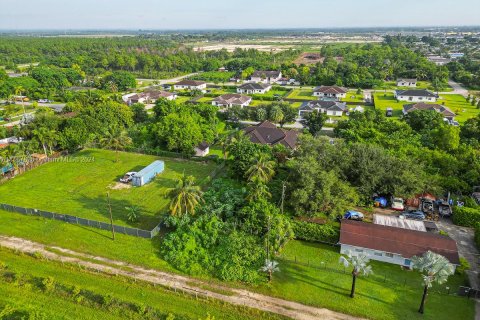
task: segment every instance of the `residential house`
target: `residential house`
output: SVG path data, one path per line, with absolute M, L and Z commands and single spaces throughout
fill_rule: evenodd
M 397 79 L 397 86 L 402 87 L 416 87 L 417 85 L 417 79 L 413 79 L 399 78 L 401 79 Z
M 348 250 L 355 254 L 366 254 L 370 259 L 395 264 L 406 267 L 411 267 L 411 258 L 414 256 L 422 256 L 426 251 L 431 251 L 446 257 L 453 265 L 460 265 L 457 246 L 456 242 L 450 237 L 433 233 L 406 229 L 370 223 L 361 222 L 350 220 L 343 220 L 341 224 L 340 241 L 341 248 L 340 252 L 343 254 Z
M 394 96 L 398 101 L 425 102 L 436 102 L 437 100 L 437 95 L 427 90 L 422 89 L 420 90 L 415 90 L 411 89 L 413 90 L 397 90 L 394 92 Z
M 207 87 L 207 83 L 203 81 L 190 80 L 186 79 L 185 80 L 181 80 L 181 81 L 174 84 L 174 90 L 196 90 L 205 91 Z
M 261 83 L 275 83 L 279 81 L 282 77 L 282 73 L 279 71 L 255 71 L 251 76 L 250 78 L 252 82 Z
M 426 58 L 431 62 L 435 63 L 438 66 L 442 66 L 447 64 L 451 62 L 451 59 L 446 58 L 439 56 L 431 55 Z
M 292 78 L 293 79 L 283 77 L 278 80 L 277 84 L 284 86 L 289 85 L 300 85 L 300 82 Z
M 449 121 L 449 122 L 454 121 L 456 114 L 453 112 L 447 107 L 443 105 L 435 104 L 430 104 L 422 102 L 420 102 L 420 103 L 404 105 L 403 110 L 403 114 L 405 115 L 411 112 L 418 110 L 431 110 L 436 111 L 442 114 L 444 118 L 445 119 Z
M 131 105 L 135 103 L 152 104 L 156 102 L 159 99 L 175 100 L 178 96 L 176 94 L 171 92 L 154 90 L 149 90 L 151 91 L 147 91 L 140 93 L 135 93 L 122 96 L 123 101 L 129 105 Z
M 212 105 L 220 107 L 227 107 L 238 106 L 243 108 L 243 107 L 247 106 L 251 103 L 252 99 L 251 97 L 239 94 L 225 94 L 216 98 L 212 101 Z
M 333 99 L 338 100 L 342 98 L 346 98 L 346 95 L 348 91 L 346 88 L 344 88 L 337 86 L 321 86 L 316 88 L 315 88 L 313 92 L 313 96 L 319 97 L 319 99 Z
M 269 91 L 270 91 L 272 87 L 270 84 L 256 83 L 249 83 L 251 82 L 243 84 L 237 88 L 237 93 L 242 94 L 264 94 Z
M 303 118 L 303 114 L 312 112 L 316 110 L 322 113 L 325 113 L 330 116 L 342 116 L 348 109 L 345 103 L 340 102 L 336 101 L 327 101 L 320 100 L 316 101 L 312 101 L 304 102 L 299 109 L 299 118 Z
M 209 153 L 209 145 L 205 142 L 203 142 L 194 148 L 195 156 L 200 157 L 204 157 L 208 155 Z
M 245 134 L 249 137 L 251 142 L 256 143 L 270 145 L 274 145 L 281 144 L 291 149 L 295 149 L 297 140 L 298 132 L 293 130 L 286 130 L 281 128 L 277 128 L 276 125 L 268 121 L 261 122 L 262 123 L 248 127 L 243 130 Z

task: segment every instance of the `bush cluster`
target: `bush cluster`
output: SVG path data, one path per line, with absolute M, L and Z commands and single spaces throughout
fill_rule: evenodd
M 476 227 L 480 221 L 480 210 L 475 208 L 459 207 L 455 207 L 454 209 L 453 220 L 454 224 L 467 227 Z
M 333 225 L 329 224 L 324 224 L 324 225 L 313 223 L 301 221 L 293 221 L 292 225 L 295 236 L 296 239 L 310 241 L 326 243 L 332 244 L 336 244 L 339 240 L 339 228 Z

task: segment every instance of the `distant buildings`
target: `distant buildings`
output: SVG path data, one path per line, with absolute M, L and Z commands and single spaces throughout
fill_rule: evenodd
M 439 66 L 442 66 L 451 62 L 451 59 L 445 58 L 444 57 L 431 55 L 432 56 L 427 56 L 427 59 L 432 62 Z
M 209 145 L 205 142 L 203 142 L 194 148 L 195 156 L 200 157 L 204 157 L 208 155 L 209 153 Z
M 245 83 L 237 88 L 237 93 L 242 94 L 264 94 L 269 91 L 270 91 L 272 87 L 270 84 L 258 83 Z
M 313 92 L 313 96 L 319 97 L 319 99 L 333 99 L 338 100 L 342 98 L 346 98 L 346 95 L 348 91 L 348 89 L 342 87 L 336 86 L 321 86 L 316 88 L 315 88 Z
M 252 82 L 261 83 L 266 83 L 268 84 L 273 83 L 277 83 L 282 77 L 282 73 L 279 71 L 255 71 L 251 76 L 251 78 L 250 78 Z
M 207 87 L 207 83 L 203 81 L 189 80 L 183 80 L 174 84 L 174 90 L 197 90 L 204 91 Z
M 399 78 L 401 79 L 397 79 L 397 86 L 402 87 L 416 87 L 417 85 L 417 79 L 413 79 Z
M 136 103 L 151 104 L 155 103 L 159 99 L 175 100 L 178 97 L 175 93 L 163 91 L 153 90 L 149 90 L 151 91 L 147 91 L 140 93 L 134 93 L 125 95 L 122 97 L 123 101 L 129 105 Z
M 421 89 L 423 90 L 396 90 L 394 94 L 394 97 L 399 101 L 423 102 L 436 102 L 437 100 L 437 95 L 427 90 Z
M 239 94 L 225 94 L 216 98 L 212 101 L 212 105 L 214 105 L 220 107 L 227 107 L 238 106 L 243 108 L 243 107 L 247 106 L 251 103 L 252 99 L 251 97 Z
M 323 101 L 319 100 L 317 101 L 313 101 L 305 102 L 299 109 L 299 118 L 303 118 L 306 113 L 310 113 L 314 111 L 319 111 L 317 112 L 325 113 L 330 116 L 341 116 L 348 110 L 346 104 L 347 103 L 343 103 L 336 101 Z
M 277 128 L 276 125 L 268 121 L 265 121 L 259 124 L 251 126 L 243 129 L 245 135 L 249 137 L 251 142 L 260 144 L 273 145 L 281 144 L 291 149 L 295 149 L 297 140 L 298 132 L 293 130 L 285 130 L 281 128 Z

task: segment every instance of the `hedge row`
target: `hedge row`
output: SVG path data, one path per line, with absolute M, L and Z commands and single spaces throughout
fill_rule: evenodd
M 324 224 L 324 225 L 313 223 L 293 220 L 293 229 L 296 239 L 310 241 L 327 243 L 332 244 L 338 243 L 339 239 L 339 235 L 340 231 L 339 228 L 330 224 Z
M 480 210 L 475 208 L 461 207 L 454 207 L 453 218 L 453 220 L 454 224 L 467 227 L 476 227 L 477 224 L 480 223 Z
M 475 235 L 474 240 L 475 238 L 475 243 L 478 249 L 480 250 L 480 223 L 477 223 L 475 227 Z

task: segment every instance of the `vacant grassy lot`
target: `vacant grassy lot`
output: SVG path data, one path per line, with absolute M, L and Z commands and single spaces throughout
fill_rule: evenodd
M 398 87 L 396 81 L 391 81 L 383 83 L 385 85 L 381 87 L 382 89 L 399 90 L 406 90 L 410 88 L 406 87 Z M 435 90 L 431 82 L 427 81 L 418 81 L 417 84 L 416 89 L 422 89 Z M 451 87 L 447 85 L 446 87 L 440 88 L 439 89 L 440 92 L 450 92 L 454 90 Z
M 308 101 L 311 100 L 318 100 L 318 97 L 313 96 L 313 90 L 307 89 L 295 89 L 291 91 L 291 93 L 285 98 L 294 99 L 299 99 Z
M 0 202 L 15 205 L 74 215 L 84 218 L 108 222 L 109 218 L 106 194 L 110 192 L 114 223 L 122 225 L 128 225 L 147 229 L 151 229 L 160 222 L 160 216 L 167 213 L 169 200 L 165 195 L 176 185 L 176 180 L 184 173 L 195 176 L 200 184 L 206 182 L 206 177 L 215 169 L 215 164 L 210 164 L 170 159 L 162 159 L 165 163 L 165 171 L 152 182 L 142 187 L 135 187 L 116 189 L 118 187 L 126 187 L 117 181 L 128 171 L 139 171 L 159 157 L 119 152 L 117 163 L 115 152 L 103 150 L 86 150 L 76 154 L 72 159 L 94 159 L 90 162 L 80 162 L 74 161 L 52 162 L 39 167 L 0 186 Z M 125 207 L 136 205 L 140 207 L 140 216 L 138 222 L 131 223 L 127 221 L 127 211 Z
M 400 270 L 401 267 L 374 262 L 375 275 L 365 279 L 359 279 L 357 297 L 353 300 L 348 297 L 351 278 L 347 271 L 344 275 L 338 261 L 338 248 L 294 240 L 288 244 L 279 260 L 281 272 L 275 274 L 272 283 L 248 288 L 248 289 L 312 305 L 324 307 L 346 313 L 373 319 L 420 319 L 416 312 L 421 296 L 421 279 L 419 274 Z M 161 237 L 150 239 L 142 239 L 118 234 L 115 241 L 111 241 L 109 231 L 91 229 L 58 221 L 35 217 L 29 217 L 14 213 L 0 211 L 0 234 L 23 237 L 49 245 L 54 245 L 86 253 L 124 261 L 160 270 L 179 273 L 160 257 Z M 425 319 L 473 319 L 473 303 L 466 299 L 432 293 L 428 299 Z M 327 268 L 338 268 L 339 272 L 327 271 L 286 261 L 296 259 L 300 262 L 321 266 L 323 261 Z M 456 275 L 450 281 L 449 285 L 453 292 L 464 279 Z
M 459 122 L 462 123 L 471 118 L 475 117 L 480 113 L 480 109 L 477 109 L 476 106 L 472 106 L 463 96 L 454 94 L 443 94 L 445 95 L 440 95 L 440 97 L 437 101 L 438 104 L 444 104 L 454 112 L 458 115 L 454 118 Z M 393 108 L 395 117 L 400 117 L 404 114 L 402 112 L 404 104 L 409 104 L 410 102 L 403 101 L 397 102 L 393 94 L 389 92 L 385 93 L 381 92 L 374 93 L 375 101 L 375 107 L 380 110 L 385 110 L 389 107 Z
M 32 313 L 36 312 L 45 315 L 44 319 L 143 319 L 156 317 L 149 317 L 138 310 L 138 306 L 152 308 L 155 313 L 162 315 L 164 319 L 170 314 L 183 319 L 205 319 L 209 314 L 217 319 L 282 319 L 282 317 L 243 307 L 238 307 L 212 300 L 208 301 L 179 293 L 172 292 L 161 287 L 142 283 L 135 283 L 126 278 L 104 275 L 99 275 L 71 266 L 43 260 L 38 260 L 29 256 L 15 254 L 8 250 L 0 249 L 0 261 L 7 266 L 7 271 L 25 275 L 30 279 L 35 278 L 38 286 L 27 282 L 28 285 L 16 285 L 0 277 L 0 306 L 1 311 L 4 305 L 8 305 L 20 311 Z M 41 289 L 40 280 L 50 276 L 54 277 L 55 283 L 63 289 L 54 289 L 47 292 Z M 100 303 L 94 303 L 102 296 L 122 302 L 122 304 L 105 305 Z M 75 286 L 83 291 L 80 295 L 82 299 L 72 298 L 68 291 Z M 10 319 L 20 319 L 20 317 Z
M 338 263 L 340 249 L 330 246 L 298 241 L 293 241 L 288 244 L 279 260 L 281 271 L 275 274 L 270 288 L 260 288 L 266 293 L 302 302 L 306 304 L 320 306 L 330 309 L 371 319 L 446 319 L 474 319 L 474 302 L 464 298 L 435 292 L 447 292 L 446 287 L 450 287 L 452 292 L 456 291 L 459 285 L 464 285 L 464 277 L 459 275 L 452 276 L 447 284 L 433 287 L 427 301 L 425 315 L 421 316 L 417 311 L 422 295 L 421 275 L 417 272 L 401 270 L 400 266 L 377 262 L 372 262 L 374 274 L 366 278 L 361 276 L 357 281 L 357 294 L 353 300 L 349 296 L 351 285 L 351 271 L 348 267 L 343 273 L 343 266 Z M 304 265 L 293 262 L 295 258 Z
M 342 101 L 349 102 L 364 102 L 364 95 L 363 91 L 359 94 L 358 95 L 356 90 L 349 90 L 346 95 L 346 98 L 342 99 Z

